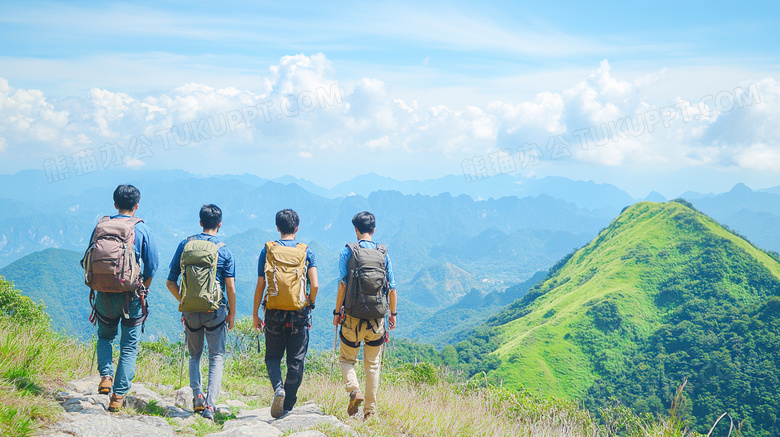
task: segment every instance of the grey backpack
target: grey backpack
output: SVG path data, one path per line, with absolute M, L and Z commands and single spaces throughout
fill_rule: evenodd
M 376 249 L 360 247 L 358 243 L 350 243 L 346 246 L 352 251 L 348 264 L 345 299 L 344 304 L 346 314 L 359 319 L 377 319 L 384 318 L 389 309 L 388 300 L 389 285 L 387 279 L 387 273 L 386 258 L 387 250 L 384 245 L 377 245 Z

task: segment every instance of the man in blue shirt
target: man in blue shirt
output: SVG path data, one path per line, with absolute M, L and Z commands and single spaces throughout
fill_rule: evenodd
M 266 348 L 265 361 L 270 381 L 274 390 L 274 397 L 271 410 L 272 417 L 277 418 L 292 410 L 297 400 L 297 392 L 302 381 L 309 340 L 310 311 L 314 309 L 318 288 L 317 269 L 313 252 L 307 246 L 305 261 L 308 280 L 310 288 L 304 306 L 299 311 L 265 308 L 267 299 L 264 299 L 267 250 L 264 246 L 260 254 L 258 264 L 258 279 L 254 299 L 253 311 L 254 327 L 259 330 L 263 329 L 264 323 L 258 314 L 261 304 L 265 309 L 265 338 Z M 287 247 L 299 247 L 295 237 L 299 227 L 299 218 L 296 212 L 290 209 L 277 212 L 275 222 L 281 238 L 272 243 Z M 281 361 L 286 351 L 287 375 L 283 382 L 281 374 Z
M 364 420 L 374 414 L 381 370 L 381 352 L 384 345 L 385 327 L 383 318 L 376 320 L 363 320 L 344 314 L 342 321 L 341 310 L 344 303 L 347 285 L 348 265 L 352 252 L 348 245 L 340 252 L 339 267 L 340 281 L 338 287 L 336 306 L 333 322 L 335 327 L 342 324 L 339 363 L 346 391 L 351 395 L 347 411 L 350 416 L 356 414 L 361 403 L 365 400 Z M 355 215 L 352 220 L 359 246 L 363 248 L 377 249 L 378 245 L 371 240 L 375 230 L 375 216 L 369 212 L 364 211 Z M 389 289 L 388 298 L 390 313 L 388 321 L 390 330 L 396 327 L 396 311 L 397 301 L 396 286 L 389 254 L 385 253 L 386 278 Z M 362 395 L 354 366 L 357 361 L 361 341 L 364 343 L 364 366 L 366 378 L 366 396 Z
M 109 411 L 117 411 L 122 405 L 125 394 L 129 391 L 134 375 L 138 346 L 145 319 L 145 309 L 140 294 L 131 292 L 119 293 L 109 293 L 97 290 L 94 305 L 98 328 L 97 353 L 98 370 L 101 376 L 99 393 L 111 393 Z M 141 221 L 134 225 L 134 252 L 142 272 L 141 280 L 145 289 L 149 288 L 158 266 L 157 250 L 153 233 L 145 223 Z M 140 191 L 132 185 L 118 185 L 113 194 L 114 205 L 119 214 L 110 217 L 111 221 L 133 218 L 140 202 Z M 113 367 L 113 341 L 117 334 L 121 319 L 121 335 L 119 345 L 120 354 L 115 374 Z
M 185 311 L 181 315 L 185 325 L 186 340 L 190 356 L 189 367 L 190 385 L 193 391 L 193 400 L 194 410 L 209 420 L 214 420 L 214 411 L 221 387 L 227 330 L 232 329 L 234 325 L 236 306 L 235 283 L 235 262 L 232 252 L 223 244 L 218 250 L 217 271 L 216 278 L 223 291 L 218 310 L 206 312 Z M 198 240 L 206 240 L 216 244 L 220 243 L 216 236 L 222 224 L 222 210 L 214 204 L 206 204 L 200 210 L 200 224 L 204 231 L 193 237 Z M 170 271 L 166 285 L 177 301 L 181 301 L 182 297 L 178 280 L 181 274 L 181 257 L 188 239 L 184 239 L 178 247 L 170 264 Z M 209 347 L 209 359 L 208 388 L 205 397 L 202 388 L 202 380 L 200 368 L 200 361 L 204 346 L 204 335 Z

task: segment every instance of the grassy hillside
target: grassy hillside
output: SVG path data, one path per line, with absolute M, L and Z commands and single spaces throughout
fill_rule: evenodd
M 778 396 L 751 390 L 738 392 L 754 385 L 775 392 L 770 382 L 777 380 L 780 352 L 775 342 L 780 330 L 775 315 L 775 296 L 780 295 L 780 264 L 776 259 L 720 226 L 713 220 L 678 201 L 660 204 L 643 202 L 627 208 L 597 238 L 556 265 L 548 277 L 525 296 L 494 317 L 469 340 L 456 346 L 462 362 L 471 362 L 470 371 L 491 370 L 490 376 L 513 388 L 523 387 L 557 396 L 583 400 L 596 407 L 611 395 L 640 411 L 656 413 L 667 407 L 677 385 L 687 376 L 691 380 L 686 393 L 693 422 L 705 433 L 704 427 L 725 410 L 737 411 L 756 435 L 766 435 L 777 426 Z M 740 379 L 742 384 L 713 376 L 714 369 Z M 744 320 L 742 328 L 731 327 L 736 318 Z M 489 353 L 488 358 L 479 359 L 479 353 Z
M 377 414 L 368 421 L 346 415 L 347 397 L 338 373 L 329 371 L 334 355 L 312 353 L 307 360 L 307 370 L 299 395 L 299 403 L 314 399 L 327 414 L 333 414 L 350 426 L 357 436 L 515 436 L 538 437 L 547 436 L 652 437 L 697 437 L 681 427 L 675 411 L 667 418 L 656 419 L 636 416 L 623 407 L 613 405 L 601 410 L 609 419 L 603 424 L 594 423 L 593 415 L 571 401 L 538 395 L 529 391 L 514 391 L 486 384 L 484 380 L 464 381 L 457 375 L 427 363 L 406 364 L 385 356 Z M 84 377 L 90 373 L 91 346 L 53 332 L 42 309 L 0 277 L 0 412 L 0 434 L 21 437 L 33 436 L 43 424 L 58 421 L 62 411 L 53 396 L 69 379 Z M 261 351 L 255 352 L 256 337 L 248 319 L 243 319 L 229 334 L 222 394 L 245 402 L 252 408 L 269 407 L 272 395 Z M 159 341 L 152 343 L 141 343 L 136 370 L 136 380 L 171 392 L 187 382 L 179 379 L 180 344 Z M 187 424 L 174 422 L 177 435 L 207 435 L 221 431 L 223 423 L 232 417 L 219 415 L 216 424 L 197 417 Z M 150 408 L 145 411 L 125 407 L 119 415 L 161 414 L 159 409 Z M 347 435 L 339 429 L 323 426 L 317 429 L 331 437 Z

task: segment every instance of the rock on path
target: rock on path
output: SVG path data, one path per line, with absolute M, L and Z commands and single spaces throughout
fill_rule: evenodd
M 96 394 L 100 377 L 91 376 L 68 382 L 66 391 L 56 392 L 55 397 L 64 410 L 58 421 L 41 429 L 39 435 L 58 437 L 82 436 L 87 437 L 118 437 L 122 436 L 167 437 L 176 435 L 172 426 L 162 417 L 107 412 L 109 396 Z M 298 406 L 290 413 L 278 419 L 271 418 L 270 407 L 251 410 L 239 400 L 227 400 L 226 405 L 217 406 L 230 412 L 230 407 L 242 407 L 235 419 L 225 422 L 221 431 L 209 435 L 216 437 L 278 437 L 284 434 L 290 437 L 325 437 L 324 433 L 311 429 L 321 425 L 328 425 L 354 435 L 349 426 L 345 425 L 334 416 L 324 414 L 316 403 L 310 402 Z M 186 408 L 186 399 L 170 399 L 157 393 L 140 383 L 134 383 L 131 392 L 125 397 L 125 405 L 143 409 L 152 401 L 166 411 L 166 415 L 180 425 L 186 427 L 197 422 L 192 412 Z

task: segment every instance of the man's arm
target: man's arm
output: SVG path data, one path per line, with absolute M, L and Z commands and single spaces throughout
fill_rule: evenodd
M 391 313 L 389 317 L 389 329 L 395 329 L 397 323 L 396 320 L 396 316 L 394 315 L 397 311 L 397 294 L 394 288 L 390 290 L 388 295 L 390 310 Z
M 334 315 L 333 323 L 336 327 L 340 322 L 340 314 L 338 314 L 343 306 L 345 295 L 346 288 L 346 284 L 342 281 L 340 281 L 338 287 L 336 303 L 335 312 L 338 313 Z
M 258 313 L 263 297 L 265 286 L 265 276 L 259 276 L 257 283 L 254 297 L 253 310 L 253 322 L 255 329 L 261 329 L 263 322 Z
M 227 317 L 228 329 L 232 329 L 235 322 L 236 304 L 235 281 L 235 277 L 227 277 L 223 279 L 225 280 L 226 290 L 229 307 L 229 312 Z
M 169 290 L 176 300 L 179 303 L 181 299 L 180 294 L 180 289 L 178 283 L 169 279 L 166 281 L 166 285 Z M 148 279 L 151 280 L 151 278 Z
M 313 267 L 308 270 L 308 277 L 310 286 L 309 301 L 313 305 L 315 302 L 318 291 L 318 276 L 316 267 Z
M 158 268 L 159 264 L 156 241 L 152 229 L 144 224 L 139 228 L 143 231 L 138 233 L 141 234 L 140 243 L 140 253 L 144 268 L 143 269 L 144 284 L 147 289 L 151 285 L 152 279 Z M 138 225 L 136 225 L 136 230 L 139 229 Z
M 180 243 L 175 252 L 169 267 L 169 274 L 167 278 L 166 285 L 169 290 L 178 303 L 181 299 L 181 291 L 178 282 L 181 272 L 180 260 L 184 245 L 186 240 Z

